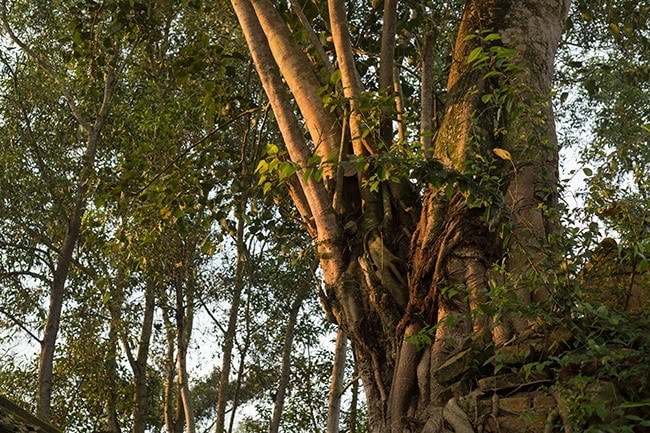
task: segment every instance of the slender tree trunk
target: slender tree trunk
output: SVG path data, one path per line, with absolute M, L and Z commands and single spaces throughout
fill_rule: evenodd
M 176 311 L 177 345 L 177 377 L 180 401 L 179 404 L 182 404 L 185 417 L 186 433 L 195 433 L 196 428 L 191 396 L 189 385 L 189 377 L 187 369 L 187 352 L 190 340 L 193 321 L 194 297 L 193 279 L 191 277 L 181 279 L 176 281 Z M 191 266 L 186 263 L 185 266 Z
M 236 212 L 239 216 L 237 223 L 237 230 L 235 238 L 237 253 L 237 259 L 232 291 L 232 297 L 228 322 L 222 347 L 222 367 L 220 373 L 217 396 L 215 433 L 225 433 L 226 407 L 229 396 L 230 373 L 232 366 L 232 354 L 235 342 L 237 327 L 237 323 L 243 291 L 246 284 L 249 261 L 249 253 L 247 249 L 245 236 L 246 222 L 244 216 L 247 211 L 250 189 L 250 184 L 243 183 Z M 252 165 L 257 163 L 259 141 L 251 143 L 250 130 L 248 130 L 242 148 L 242 154 L 241 159 L 242 163 L 240 175 L 244 182 L 251 182 L 250 174 Z
M 239 363 L 237 371 L 237 377 L 232 398 L 232 408 L 230 412 L 230 418 L 229 422 L 228 433 L 233 433 L 235 419 L 239 405 L 239 399 L 246 366 L 246 359 L 248 355 L 248 351 L 250 347 L 252 331 L 250 328 L 251 321 L 250 298 L 248 298 L 246 305 L 246 330 L 243 344 L 238 348 L 239 356 Z
M 119 322 L 114 320 L 112 316 L 109 326 L 108 343 L 108 351 L 105 362 L 106 366 L 106 376 L 110 383 L 114 385 L 118 383 L 118 362 L 117 364 L 118 354 L 119 334 L 118 330 Z M 107 433 L 121 433 L 120 425 L 117 413 L 117 408 L 118 398 L 116 386 L 110 386 L 108 390 L 105 407 L 107 422 Z
M 355 363 L 354 367 L 353 376 L 353 380 L 352 384 L 350 405 L 349 416 L 349 433 L 356 433 L 357 429 L 358 417 L 358 398 L 359 388 L 358 371 Z
M 80 235 L 82 218 L 85 211 L 90 178 L 93 171 L 95 152 L 99 138 L 99 129 L 94 127 L 88 131 L 86 150 L 77 186 L 74 205 L 66 224 L 67 228 L 55 270 L 50 292 L 48 312 L 41 344 L 41 351 L 39 360 L 38 379 L 38 400 L 37 413 L 40 418 L 46 421 L 51 420 L 51 402 L 54 356 L 64 298 L 64 290 L 72 262 L 74 250 Z M 101 126 L 103 120 L 96 126 Z
M 334 353 L 334 359 L 331 376 L 331 380 L 328 405 L 328 412 L 326 428 L 326 433 L 339 433 L 340 429 L 341 398 L 343 393 L 343 385 L 347 355 L 347 338 L 341 328 L 338 329 Z
M 165 327 L 166 340 L 165 373 L 164 406 L 163 413 L 166 431 L 170 433 L 177 433 L 177 414 L 175 402 L 177 397 L 176 388 L 174 380 L 175 372 L 174 364 L 175 354 L 175 334 L 167 307 L 162 307 L 163 322 Z M 166 299 L 162 299 L 161 302 L 164 306 L 168 305 Z
M 224 342 L 222 348 L 222 354 L 223 358 L 218 387 L 215 433 L 224 433 L 225 423 L 226 406 L 229 396 L 228 392 L 229 388 L 230 372 L 232 364 L 232 354 L 236 333 L 236 328 L 242 292 L 245 284 L 245 275 L 247 263 L 246 256 L 244 234 L 245 223 L 243 217 L 238 220 L 237 235 L 237 261 L 232 293 L 232 298 L 228 323 L 224 337 Z M 243 209 L 246 206 L 247 200 L 243 196 L 242 201 Z
M 143 314 L 143 320 L 136 355 L 134 358 L 125 334 L 123 334 L 123 345 L 133 373 L 133 379 L 134 389 L 133 400 L 134 404 L 133 415 L 132 433 L 144 433 L 146 429 L 146 421 L 148 410 L 148 392 L 147 369 L 150 343 L 152 334 L 154 314 L 155 310 L 155 289 L 149 284 L 145 290 L 145 302 Z
M 108 114 L 115 84 L 115 65 L 116 57 L 111 57 L 109 65 L 104 73 L 103 96 L 93 123 L 89 122 L 79 109 L 74 97 L 65 87 L 63 77 L 57 75 L 40 56 L 33 51 L 14 33 L 7 20 L 6 11 L 3 4 L 1 16 L 3 26 L 8 37 L 48 75 L 59 89 L 71 112 L 72 116 L 86 133 L 86 148 L 82 159 L 72 208 L 66 223 L 66 231 L 60 250 L 50 289 L 49 306 L 41 346 L 38 373 L 38 391 L 37 414 L 42 420 L 51 421 L 51 402 L 54 356 L 61 315 L 65 296 L 64 291 L 72 261 L 74 250 L 80 235 L 82 218 L 85 211 L 90 180 L 94 170 L 95 153 L 100 139 L 100 133 Z
M 280 378 L 275 395 L 274 405 L 270 429 L 270 433 L 278 433 L 283 409 L 286 392 L 290 377 L 291 369 L 291 355 L 293 343 L 294 331 L 297 321 L 298 316 L 304 297 L 303 292 L 297 294 L 291 306 L 288 320 L 285 331 L 284 342 L 282 353 L 282 357 Z

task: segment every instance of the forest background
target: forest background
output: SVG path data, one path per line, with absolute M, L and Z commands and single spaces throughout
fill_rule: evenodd
M 322 310 L 325 297 L 315 248 L 286 190 L 297 169 L 287 158 L 280 134 L 230 3 L 193 1 L 86 1 L 2 1 L 2 42 L 0 80 L 0 391 L 66 431 L 230 431 L 338 431 L 362 432 L 369 429 L 356 364 L 342 334 Z M 580 273 L 605 236 L 616 237 L 619 256 L 645 271 L 650 225 L 648 172 L 650 168 L 650 69 L 649 6 L 637 1 L 584 1 L 573 1 L 557 56 L 553 92 L 561 150 L 563 199 L 561 203 L 566 279 L 579 287 Z M 421 79 L 425 55 L 430 54 L 433 134 L 444 110 L 451 53 L 465 2 L 399 2 L 395 49 L 396 95 L 381 94 L 374 79 L 380 60 L 381 6 L 351 1 L 347 5 L 360 77 L 370 89 L 362 101 L 369 125 L 386 114 L 386 106 L 392 104 L 401 145 L 398 163 L 388 160 L 368 186 L 402 176 L 422 190 L 418 170 L 426 167 L 420 147 Z M 293 1 L 275 5 L 307 52 L 332 45 L 320 1 Z M 594 307 L 601 329 L 622 329 L 639 351 L 640 320 Z M 342 74 L 323 63 L 321 96 L 327 108 L 346 104 L 337 86 Z M 313 157 L 310 177 L 322 177 L 321 159 Z M 576 291 L 563 302 L 573 306 L 583 301 Z

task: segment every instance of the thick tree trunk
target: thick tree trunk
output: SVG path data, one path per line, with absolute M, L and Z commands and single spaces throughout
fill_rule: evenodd
M 467 191 L 457 184 L 451 195 L 430 186 L 424 196 L 421 218 L 413 238 L 408 308 L 400 327 L 405 337 L 420 332 L 425 326 L 437 324 L 432 346 L 419 351 L 405 339 L 398 353 L 387 418 L 391 431 L 400 432 L 412 428 L 413 422 L 422 423 L 423 431 L 437 431 L 444 421 L 458 431 L 472 431 L 470 419 L 461 412 L 451 410 L 459 391 L 450 391 L 439 370 L 450 354 L 458 352 L 472 334 L 477 344 L 485 344 L 490 337 L 485 331 L 491 319 L 480 312 L 480 307 L 491 301 L 487 297 L 490 266 L 504 258 L 508 283 L 517 293 L 521 304 L 544 301 L 544 285 L 550 283 L 543 274 L 551 262 L 549 240 L 553 232 L 557 176 L 557 148 L 549 95 L 555 52 L 568 8 L 568 1 L 469 1 L 463 14 L 448 83 L 447 110 L 435 144 L 434 156 L 450 168 L 479 179 L 489 174 L 471 163 L 481 157 L 497 161 L 495 174 L 502 183 L 487 186 L 490 198 L 496 200 L 502 195 L 503 204 L 492 218 L 486 218 L 486 205 L 470 206 Z M 489 63 L 484 66 L 468 63 L 469 54 L 479 47 L 495 62 L 498 51 L 490 51 L 491 45 L 512 49 L 514 54 L 504 60 L 513 68 L 498 70 Z M 529 326 L 524 317 L 509 315 L 498 324 L 495 343 L 500 345 Z M 483 95 L 502 95 L 506 92 L 512 107 L 507 108 Z M 469 185 L 469 196 L 480 194 L 481 183 Z M 481 38 L 490 32 L 499 36 L 494 45 Z M 484 77 L 492 70 L 504 81 L 493 81 Z M 493 152 L 502 157 L 503 161 L 496 159 Z
M 522 304 L 543 300 L 550 276 L 543 271 L 551 257 L 549 243 L 555 223 L 552 211 L 556 201 L 557 151 L 549 93 L 554 56 L 570 1 L 566 0 L 468 0 L 462 16 L 447 87 L 446 111 L 432 150 L 424 149 L 454 175 L 450 186 L 428 186 L 420 203 L 409 183 L 385 181 L 369 187 L 375 168 L 359 169 L 345 159 L 352 153 L 357 160 L 368 160 L 388 146 L 389 128 L 367 133 L 359 97 L 363 91 L 355 65 L 343 0 L 328 0 L 329 23 L 347 105 L 338 157 L 339 165 L 323 184 L 300 172 L 290 183 L 290 192 L 317 243 L 326 290 L 321 296 L 327 311 L 349 337 L 366 393 L 370 432 L 444 431 L 471 432 L 475 428 L 457 400 L 471 389 L 449 377 L 448 364 L 463 366 L 463 359 L 448 360 L 467 349 L 485 346 L 492 338 L 488 328 L 494 318 L 479 312 L 491 301 L 486 297 L 492 264 L 503 263 L 508 285 Z M 323 134 L 337 129 L 315 108 L 322 103 L 314 88 L 299 85 L 301 75 L 307 82 L 306 57 L 293 40 L 286 26 L 267 0 L 232 0 L 257 68 L 276 115 L 291 159 L 303 170 L 310 152 L 331 151 L 335 146 L 323 143 Z M 530 325 L 523 315 L 508 314 L 499 320 L 494 342 L 501 344 Z M 288 85 L 312 135 L 315 148 L 311 150 L 297 133 L 282 77 Z M 391 57 L 393 2 L 388 2 L 381 52 Z M 383 88 L 392 88 L 392 59 L 382 59 Z M 417 348 L 408 337 L 418 335 L 431 339 L 432 344 Z M 470 53 L 479 53 L 485 62 L 469 61 Z M 430 131 L 430 123 L 424 123 L 424 135 Z M 474 384 L 480 374 L 465 379 Z

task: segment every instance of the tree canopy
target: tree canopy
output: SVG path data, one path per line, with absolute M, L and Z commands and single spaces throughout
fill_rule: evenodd
M 650 164 L 650 6 L 635 0 L 427 1 L 288 0 L 176 1 L 93 0 L 55 2 L 3 0 L 0 6 L 0 320 L 0 392 L 65 431 L 200 432 L 322 431 L 333 432 L 542 431 L 643 431 L 650 425 L 649 314 Z

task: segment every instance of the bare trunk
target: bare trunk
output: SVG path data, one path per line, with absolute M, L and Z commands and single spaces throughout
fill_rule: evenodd
M 290 377 L 291 369 L 291 356 L 293 341 L 294 331 L 298 316 L 304 297 L 303 293 L 298 293 L 291 306 L 285 331 L 282 355 L 281 369 L 280 378 L 275 395 L 273 412 L 270 429 L 270 433 L 278 433 L 283 409 L 286 392 Z
M 246 275 L 248 264 L 248 253 L 245 243 L 245 229 L 246 223 L 244 217 L 248 204 L 248 190 L 243 190 L 240 197 L 237 211 L 240 216 L 237 222 L 237 231 L 235 240 L 237 251 L 237 259 L 235 273 L 232 290 L 232 297 L 228 323 L 224 337 L 222 348 L 222 354 L 223 360 L 219 380 L 217 398 L 215 430 L 216 433 L 225 433 L 226 405 L 229 398 L 228 392 L 229 388 L 230 373 L 232 366 L 232 355 L 236 334 L 237 322 L 242 295 L 246 282 Z M 247 161 L 242 159 L 243 163 L 241 177 L 248 177 L 248 172 Z M 247 143 L 243 143 L 245 149 Z
M 180 403 L 183 407 L 186 430 L 187 433 L 195 433 L 195 422 L 189 385 L 189 377 L 187 369 L 187 351 L 190 340 L 193 321 L 194 301 L 194 295 L 193 279 L 191 278 L 176 278 L 176 311 L 177 345 L 177 375 Z M 186 268 L 190 264 L 185 264 Z
M 142 328 L 140 334 L 136 356 L 134 357 L 125 334 L 123 334 L 123 345 L 133 373 L 133 379 L 134 389 L 133 400 L 134 404 L 132 433 L 144 433 L 146 429 L 146 421 L 148 409 L 148 400 L 147 367 L 149 352 L 149 347 L 151 339 L 155 306 L 155 290 L 149 284 L 145 291 L 145 304 L 143 314 Z
M 433 136 L 438 126 L 434 122 L 434 117 L 435 113 L 434 106 L 435 97 L 434 93 L 433 72 L 434 36 L 432 32 L 428 32 L 425 36 L 421 63 L 420 67 L 421 71 L 421 85 L 420 96 L 421 102 L 420 125 L 420 141 L 421 147 L 426 157 L 429 157 L 432 151 Z
M 43 337 L 41 341 L 41 351 L 39 360 L 38 379 L 38 399 L 37 416 L 46 421 L 51 421 L 51 402 L 54 354 L 64 298 L 64 289 L 72 259 L 74 248 L 79 237 L 82 216 L 84 211 L 85 201 L 85 196 L 82 200 L 78 200 L 70 218 L 67 223 L 67 230 L 55 271 L 50 293 L 48 312 Z
M 80 235 L 82 218 L 85 211 L 90 178 L 93 171 L 95 152 L 99 137 L 99 129 L 92 127 L 88 132 L 86 149 L 78 182 L 74 205 L 67 223 L 66 233 L 61 247 L 51 286 L 48 312 L 41 344 L 41 351 L 39 360 L 38 379 L 38 396 L 37 415 L 46 422 L 51 420 L 51 405 L 52 383 L 54 356 L 64 298 L 64 291 L 73 257 L 74 250 Z
M 112 385 L 118 383 L 118 367 L 117 360 L 118 356 L 117 352 L 119 339 L 118 330 L 119 323 L 112 318 L 109 325 L 108 346 L 108 352 L 106 358 L 106 374 L 107 378 Z M 105 407 L 107 422 L 107 433 L 121 433 L 120 423 L 119 422 L 117 412 L 118 397 L 116 387 L 111 386 L 108 391 L 107 399 Z
M 254 331 L 250 329 L 251 319 L 250 298 L 248 298 L 246 306 L 246 331 L 243 344 L 239 349 L 239 363 L 236 376 L 237 377 L 232 398 L 232 407 L 230 413 L 230 418 L 229 422 L 228 433 L 232 433 L 234 428 L 235 418 L 237 414 L 237 410 L 239 405 L 239 399 L 242 383 L 243 382 L 246 365 L 246 360 L 251 341 L 251 336 Z
M 329 393 L 328 412 L 326 430 L 327 433 L 339 433 L 340 428 L 341 399 L 343 391 L 343 383 L 346 364 L 347 352 L 347 338 L 342 330 L 338 329 L 334 353 L 334 360 L 332 369 L 330 389 Z
M 165 378 L 164 397 L 164 406 L 163 413 L 166 431 L 172 433 L 179 433 L 177 425 L 178 416 L 176 408 L 177 392 L 174 379 L 175 375 L 174 361 L 175 355 L 175 342 L 173 326 L 167 308 L 162 308 L 163 321 L 166 332 Z M 165 305 L 168 303 L 163 300 L 161 304 Z
M 358 371 L 355 363 L 353 375 L 353 381 L 351 385 L 351 396 L 349 414 L 349 433 L 356 433 L 357 429 L 358 417 L 358 400 L 359 386 Z

